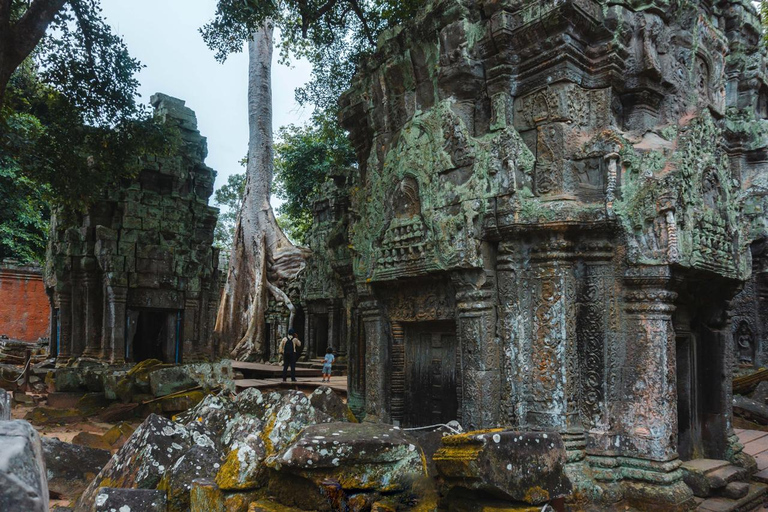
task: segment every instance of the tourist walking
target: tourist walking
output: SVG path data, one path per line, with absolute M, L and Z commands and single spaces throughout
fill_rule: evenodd
M 284 383 L 287 378 L 287 372 L 289 365 L 291 372 L 291 381 L 296 383 L 295 370 L 296 361 L 299 347 L 301 347 L 301 343 L 293 328 L 289 328 L 288 333 L 288 337 L 284 337 L 281 341 L 279 351 L 283 358 L 283 366 L 282 379 Z

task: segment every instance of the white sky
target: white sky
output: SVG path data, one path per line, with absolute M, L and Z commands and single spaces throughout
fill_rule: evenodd
M 218 172 L 216 188 L 225 183 L 228 175 L 244 171 L 238 163 L 247 153 L 247 58 L 245 53 L 232 54 L 223 65 L 214 60 L 214 53 L 206 47 L 198 30 L 215 14 L 216 0 L 102 0 L 103 14 L 116 32 L 123 37 L 132 56 L 138 59 L 146 66 L 138 76 L 142 102 L 148 103 L 151 95 L 160 92 L 185 100 L 187 105 L 196 112 L 199 130 L 208 140 L 208 156 L 205 163 Z M 311 66 L 305 61 L 292 62 L 293 69 L 278 65 L 275 50 L 272 73 L 273 89 L 273 126 L 275 133 L 280 126 L 291 124 L 302 124 L 309 120 L 312 109 L 299 107 L 294 100 L 294 90 L 308 80 Z

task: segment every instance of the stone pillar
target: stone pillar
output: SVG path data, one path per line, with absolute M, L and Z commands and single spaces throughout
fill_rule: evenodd
M 462 355 L 461 389 L 461 424 L 466 429 L 477 429 L 497 426 L 500 422 L 501 374 L 500 364 L 502 353 L 496 333 L 496 296 L 494 286 L 495 277 L 491 271 L 480 270 L 464 272 L 454 275 L 453 279 L 456 290 L 456 307 L 457 333 Z
M 390 396 L 390 411 L 392 421 L 400 423 L 404 420 L 405 406 L 405 358 L 404 335 L 404 328 L 400 322 L 392 321 L 390 325 L 392 336 L 391 359 Z
M 85 309 L 84 330 L 85 346 L 81 357 L 88 359 L 99 359 L 101 355 L 101 342 L 103 326 L 101 320 L 101 313 L 103 309 L 102 296 L 101 289 L 103 285 L 99 281 L 95 275 L 89 273 L 84 275 L 82 280 L 84 289 Z
M 301 340 L 305 343 L 304 349 L 302 353 L 301 359 L 304 361 L 308 361 L 310 358 L 310 343 L 312 335 L 311 328 L 311 322 L 310 320 L 311 316 L 310 309 L 308 305 L 306 305 L 305 310 L 304 323 L 305 321 L 304 336 L 305 340 Z
M 85 320 L 86 296 L 82 282 L 83 274 L 79 272 L 73 275 L 72 283 L 71 304 L 71 357 L 80 357 L 83 353 L 85 346 Z
M 336 308 L 333 300 L 330 300 L 328 306 L 328 346 L 336 348 L 338 344 L 337 333 L 336 316 L 337 308 Z M 319 347 L 322 354 L 324 354 L 327 347 Z
M 103 344 L 102 359 L 109 361 L 112 364 L 124 364 L 125 360 L 126 312 L 126 305 L 128 292 L 127 288 L 107 285 L 106 288 L 106 306 L 104 322 L 106 336 Z
M 574 246 L 560 234 L 556 234 L 543 242 L 531 252 L 532 277 L 529 292 L 533 297 L 531 311 L 532 332 L 531 345 L 531 373 L 526 422 L 527 426 L 536 429 L 558 431 L 566 435 L 583 433 L 578 411 L 579 369 L 576 336 L 576 294 L 573 264 Z M 567 448 L 572 448 L 566 438 Z
M 56 297 L 57 305 L 59 312 L 59 342 L 57 358 L 57 364 L 65 364 L 72 355 L 72 299 L 70 289 L 66 289 L 57 292 Z
M 518 268 L 513 242 L 500 242 L 498 251 L 496 269 L 497 278 L 498 312 L 498 325 L 502 356 L 501 403 L 500 421 L 501 425 L 522 428 L 521 419 L 524 415 L 524 400 L 523 391 L 525 387 L 525 372 L 520 366 L 521 338 L 525 337 L 521 328 L 525 320 L 520 317 L 521 306 L 519 296 L 517 269 Z
M 181 360 L 189 362 L 201 359 L 201 345 L 200 333 L 198 329 L 200 310 L 200 302 L 199 298 L 187 298 L 184 303 L 182 330 L 183 342 L 181 346 L 183 356 Z
M 616 416 L 619 438 L 613 443 L 620 448 L 621 463 L 629 477 L 623 482 L 627 499 L 656 504 L 666 510 L 685 510 L 692 499 L 692 491 L 683 483 L 676 445 L 677 434 L 676 340 L 672 320 L 677 294 L 673 291 L 674 281 L 669 266 L 644 266 L 631 268 L 625 273 L 626 352 L 621 379 L 621 407 Z
M 365 330 L 366 357 L 364 370 L 366 375 L 365 405 L 366 419 L 373 421 L 379 420 L 387 423 L 390 419 L 388 397 L 389 386 L 387 377 L 389 357 L 388 348 L 389 344 L 385 327 L 385 323 L 379 303 L 373 298 L 360 303 L 361 317 Z

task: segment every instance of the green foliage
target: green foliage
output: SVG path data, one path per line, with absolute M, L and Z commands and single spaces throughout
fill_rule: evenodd
M 86 123 L 106 126 L 115 124 L 142 114 L 142 109 L 136 104 L 138 81 L 134 76 L 142 67 L 139 61 L 130 57 L 126 46 L 120 37 L 114 34 L 101 15 L 100 0 L 67 0 L 61 8 L 49 18 L 44 17 L 39 21 L 47 30 L 31 53 L 23 56 L 33 58 L 39 70 L 39 80 L 67 99 L 72 108 L 78 111 Z M 25 0 L 11 0 L 12 8 L 11 26 L 18 22 L 33 4 Z M 4 41 L 0 50 L 17 53 L 21 48 L 7 48 Z
M 13 258 L 25 263 L 42 262 L 44 258 L 50 213 L 50 206 L 45 197 L 46 190 L 23 174 L 14 160 L 6 156 L 0 155 L 0 259 Z M 33 136 L 43 128 L 33 116 L 19 115 L 11 119 L 16 137 Z
M 313 103 L 319 112 L 335 111 L 339 95 L 348 87 L 360 57 L 374 49 L 378 35 L 384 30 L 395 26 L 411 16 L 424 4 L 423 0 L 290 0 L 280 2 L 266 2 L 255 0 L 219 0 L 214 18 L 200 30 L 206 43 L 215 52 L 217 59 L 224 61 L 228 54 L 241 51 L 250 33 L 268 19 L 280 30 L 280 57 L 286 63 L 291 55 L 307 58 L 313 66 L 312 80 L 304 87 L 297 90 L 297 100 L 302 104 Z
M 278 209 L 278 213 L 282 219 L 281 227 L 286 228 L 291 239 L 299 243 L 305 242 L 305 236 L 312 224 L 311 206 L 316 194 L 334 170 L 354 165 L 355 154 L 346 136 L 336 123 L 325 119 L 315 117 L 312 123 L 302 127 L 291 125 L 280 129 L 279 136 L 280 143 L 276 144 L 275 178 L 274 182 L 276 196 L 286 201 Z
M 766 46 L 768 46 L 768 0 L 761 0 L 759 6 L 759 13 L 760 17 L 763 27 L 763 40 Z
M 224 251 L 229 251 L 233 245 L 237 219 L 242 203 L 245 191 L 246 173 L 238 173 L 229 176 L 226 184 L 222 185 L 214 194 L 214 204 L 222 209 L 219 215 L 217 224 L 214 233 L 214 245 Z

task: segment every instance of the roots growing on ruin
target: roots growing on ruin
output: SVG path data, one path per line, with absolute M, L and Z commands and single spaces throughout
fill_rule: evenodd
M 249 42 L 249 90 L 248 99 L 249 121 L 249 145 L 245 195 L 238 218 L 234 243 L 230 258 L 228 274 L 217 316 L 215 331 L 223 347 L 231 348 L 230 356 L 239 360 L 262 360 L 266 352 L 265 316 L 270 294 L 290 310 L 289 328 L 293 323 L 295 307 L 282 288 L 298 276 L 305 266 L 307 250 L 293 245 L 278 225 L 269 201 L 273 171 L 271 68 L 273 41 L 273 25 L 267 20 Z

